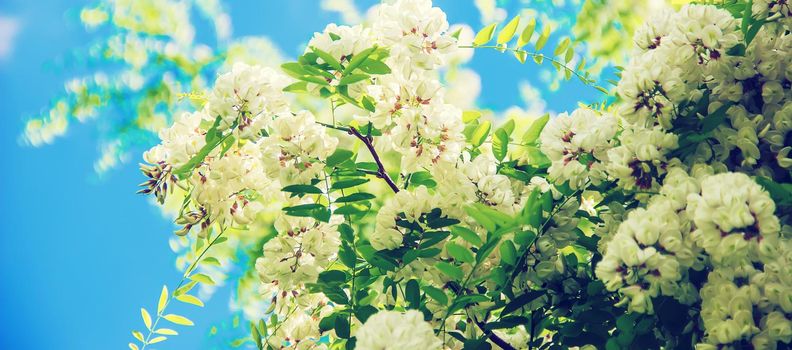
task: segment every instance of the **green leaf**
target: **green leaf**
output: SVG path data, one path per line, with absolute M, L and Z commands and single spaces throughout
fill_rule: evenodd
M 477 119 L 482 116 L 482 112 L 475 110 L 467 110 L 469 111 L 464 111 L 462 115 L 463 122 L 467 124 L 468 123 L 472 121 Z
M 516 263 L 517 257 L 517 253 L 516 249 L 514 245 L 511 241 L 507 240 L 500 245 L 500 253 L 502 262 L 512 266 Z
M 342 197 L 336 199 L 334 203 L 345 203 L 369 200 L 376 198 L 376 196 L 372 194 L 363 192 L 358 192 L 360 193 L 355 193 Z
M 529 128 L 523 136 L 522 139 L 523 144 L 535 144 L 541 134 L 542 131 L 549 120 L 549 113 L 546 113 L 541 117 L 532 122 L 531 126 Z
M 350 337 L 350 325 L 346 317 L 339 316 L 335 318 L 335 331 L 336 335 L 340 338 L 347 339 Z
M 465 227 L 461 226 L 455 226 L 451 228 L 451 232 L 456 236 L 461 238 L 474 246 L 479 247 L 483 242 L 477 233 Z
M 295 92 L 293 93 L 302 92 L 307 92 L 307 82 L 302 81 L 298 81 L 298 82 L 293 83 L 285 87 L 282 91 L 287 92 Z
M 501 313 L 501 317 L 511 313 L 521 308 L 525 305 L 538 298 L 545 294 L 545 292 L 537 290 L 532 290 L 515 298 L 508 303 L 504 308 Z
M 326 52 L 316 48 L 312 48 L 312 51 L 323 60 L 326 64 L 330 65 L 333 69 L 337 71 L 341 71 L 343 68 L 338 60 L 333 57 L 333 56 Z
M 492 232 L 496 231 L 496 226 L 495 222 L 488 217 L 486 215 L 479 211 L 477 207 L 471 206 L 470 205 L 464 207 L 465 212 L 471 217 L 479 224 L 484 227 L 487 231 Z
M 517 48 L 520 48 L 530 42 L 536 26 L 536 18 L 531 18 L 518 39 Z
M 311 74 L 305 69 L 303 65 L 297 62 L 289 62 L 281 65 L 282 70 L 288 75 L 296 78 L 307 75 Z
M 343 289 L 338 286 L 333 286 L 327 287 L 322 289 L 322 293 L 329 299 L 335 303 L 341 305 L 345 305 L 349 304 L 349 299 Z
M 204 264 L 217 266 L 221 266 L 222 265 L 218 259 L 214 257 L 207 257 L 203 259 L 202 258 L 201 263 Z
M 196 281 L 190 281 L 177 289 L 174 293 L 175 297 L 176 296 L 189 292 L 198 282 Z M 224 238 L 226 237 L 221 237 Z
M 406 284 L 405 289 L 405 299 L 408 303 L 410 309 L 417 309 L 420 305 L 420 290 L 418 281 L 414 279 L 410 279 Z
M 250 325 L 251 331 L 251 337 L 254 341 L 256 345 L 256 348 L 260 350 L 264 348 L 263 347 L 261 336 L 255 324 L 251 323 Z
M 391 73 L 391 69 L 383 62 L 370 60 L 360 66 L 360 70 L 366 73 L 371 74 L 380 75 L 387 74 Z
M 343 284 L 346 280 L 346 275 L 343 271 L 337 270 L 327 270 L 320 273 L 317 280 L 318 282 L 330 285 L 339 284 Z
M 528 56 L 527 52 L 520 50 L 517 50 L 513 51 L 514 56 L 518 59 L 518 61 L 522 64 L 526 62 Z
M 554 56 L 558 56 L 566 51 L 570 43 L 570 40 L 567 36 L 560 41 L 558 45 L 555 49 L 554 52 Z
M 422 287 L 426 295 L 437 301 L 440 305 L 448 305 L 448 298 L 446 294 L 441 290 L 429 285 L 427 285 Z
M 460 221 L 459 220 L 446 217 L 438 217 L 440 218 L 433 219 L 427 222 L 427 226 L 432 229 L 437 229 L 454 225 L 459 223 Z
M 491 129 L 491 122 L 485 120 L 476 128 L 471 137 L 468 141 L 475 147 L 481 146 L 486 139 Z
M 727 110 L 733 105 L 730 103 L 726 103 L 715 111 L 707 116 L 702 122 L 702 127 L 700 133 L 704 134 L 713 130 L 723 123 L 726 119 L 727 115 L 726 114 Z
M 187 326 L 193 326 L 194 324 L 193 322 L 185 317 L 179 315 L 173 314 L 168 314 L 163 316 L 163 318 L 175 324 Z
M 142 318 L 146 327 L 146 328 L 150 330 L 152 325 L 152 321 L 151 317 L 149 313 L 145 308 L 142 308 L 140 309 Z
M 487 43 L 492 39 L 493 35 L 498 23 L 493 23 L 486 26 L 477 33 L 473 41 L 473 46 L 479 46 L 483 45 Z
M 338 314 L 334 313 L 333 313 L 321 319 L 319 323 L 319 329 L 320 333 L 323 333 L 335 327 L 335 320 L 338 316 Z
M 335 150 L 333 154 L 328 157 L 325 162 L 327 167 L 334 167 L 350 159 L 354 156 L 353 152 L 348 150 L 339 148 Z
M 440 272 L 446 275 L 456 281 L 460 281 L 464 278 L 463 272 L 460 268 L 447 262 L 440 261 L 434 265 Z
M 456 260 L 465 263 L 471 263 L 474 261 L 474 257 L 470 250 L 460 245 L 453 242 L 448 242 L 445 246 L 450 256 L 452 256 Z
M 504 159 L 508 152 L 509 140 L 509 136 L 504 129 L 497 129 L 493 136 L 492 145 L 492 152 L 496 159 L 500 162 Z
M 164 335 L 178 335 L 178 332 L 172 329 L 164 328 L 160 328 L 156 330 L 155 329 L 154 333 Z
M 189 277 L 191 280 L 209 285 L 214 285 L 215 283 L 210 276 L 206 275 L 207 274 L 197 273 L 199 274 L 194 274 Z
M 365 61 L 366 61 L 371 54 L 376 50 L 376 46 L 369 48 L 363 50 L 357 54 L 353 55 L 349 63 L 343 71 L 343 75 L 347 75 L 353 72 L 357 68 Z
M 535 45 L 535 49 L 538 51 L 542 49 L 545 45 L 551 33 L 550 26 L 548 25 L 546 26 L 545 26 Z
M 339 82 L 339 86 L 342 86 L 352 84 L 361 81 L 366 80 L 370 78 L 370 76 L 366 74 L 350 74 L 352 75 L 344 76 Z
M 355 179 L 343 180 L 337 181 L 332 184 L 331 187 L 332 190 L 337 190 L 349 188 L 353 187 L 369 182 L 370 180 L 366 178 L 353 178 Z
M 504 130 L 507 134 L 507 135 L 511 136 L 516 126 L 514 119 L 510 119 L 504 123 L 499 129 L 500 129 Z
M 513 38 L 520 21 L 520 17 L 521 16 L 517 15 L 501 30 L 498 36 L 497 41 L 498 44 L 504 44 L 508 42 Z
M 150 340 L 149 340 L 148 344 L 155 344 L 163 341 L 167 339 L 167 337 L 163 336 L 159 336 L 154 338 Z
M 298 194 L 323 194 L 322 190 L 315 186 L 309 185 L 301 185 L 290 185 L 282 188 L 281 191 Z
M 741 24 L 741 30 L 743 34 L 747 34 L 750 23 L 751 25 L 752 16 L 752 12 L 753 0 L 749 0 L 745 5 L 745 7 L 743 13 Z
M 133 336 L 138 340 L 142 342 L 145 342 L 145 339 L 142 333 L 138 331 L 132 331 Z
M 168 299 L 168 290 L 167 286 L 163 286 L 158 302 L 157 311 L 158 314 L 162 313 L 164 309 Z
M 184 295 L 177 296 L 176 299 L 182 302 L 190 304 L 201 307 L 205 306 L 204 305 L 204 304 L 201 300 L 196 297 L 192 295 L 186 294 L 182 294 Z

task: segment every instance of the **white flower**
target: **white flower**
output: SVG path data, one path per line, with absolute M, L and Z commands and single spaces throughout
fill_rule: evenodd
M 436 199 L 430 194 L 425 186 L 421 186 L 412 191 L 402 190 L 393 196 L 387 199 L 377 214 L 375 227 L 367 236 L 373 248 L 377 250 L 392 249 L 398 248 L 402 245 L 403 235 L 402 230 L 408 230 L 397 225 L 397 220 L 402 220 L 413 223 L 417 223 L 422 215 L 429 212 L 435 207 Z
M 615 118 L 609 114 L 599 115 L 591 109 L 577 109 L 571 115 L 561 114 L 549 121 L 540 135 L 541 147 L 542 152 L 553 162 L 548 170 L 550 179 L 560 183 L 568 181 L 571 188 L 576 189 L 582 187 L 588 179 L 596 184 L 605 177 L 602 171 L 602 162 L 607 160 L 607 151 L 611 146 L 611 142 L 617 131 L 617 123 Z
M 422 313 L 416 310 L 410 310 L 404 313 L 394 311 L 382 310 L 370 317 L 355 333 L 357 340 L 356 349 L 363 350 L 393 350 L 402 349 L 431 350 L 440 349 L 442 344 L 441 340 L 435 336 L 434 331 L 429 323 L 424 321 Z
M 688 196 L 688 210 L 691 214 L 696 227 L 692 235 L 698 245 L 702 246 L 712 257 L 714 264 L 739 264 L 756 255 L 760 239 L 777 237 L 780 230 L 779 219 L 774 215 L 775 204 L 766 192 L 746 175 L 741 173 L 725 173 L 705 177 L 701 182 L 701 194 Z
M 235 125 L 241 136 L 249 138 L 255 137 L 261 129 L 265 127 L 274 115 L 288 112 L 288 100 L 282 90 L 288 83 L 288 79 L 283 75 L 270 68 L 258 66 L 252 66 L 242 63 L 236 63 L 230 72 L 220 75 L 217 79 L 213 89 L 207 98 L 206 112 L 210 121 L 214 121 L 218 117 L 222 118 L 218 130 L 225 130 Z
M 145 153 L 144 158 L 149 164 L 156 164 L 160 162 L 164 162 L 175 168 L 178 168 L 188 162 L 205 144 L 205 135 L 206 131 L 201 129 L 200 125 L 202 120 L 208 117 L 201 112 L 186 113 L 180 113 L 171 126 L 160 131 L 159 135 L 161 143 Z
M 304 184 L 319 176 L 324 168 L 322 162 L 334 152 L 339 140 L 329 135 L 326 128 L 316 123 L 313 114 L 307 111 L 301 111 L 297 113 L 281 116 L 273 121 L 269 129 L 269 136 L 264 138 L 260 142 L 263 156 L 262 160 L 266 171 L 269 177 L 279 179 L 282 185 L 297 184 Z

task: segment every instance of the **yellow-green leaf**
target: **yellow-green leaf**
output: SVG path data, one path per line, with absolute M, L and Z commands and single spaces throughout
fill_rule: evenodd
M 572 59 L 574 56 L 574 48 L 572 47 L 568 47 L 564 58 L 566 63 L 569 63 Z
M 167 339 L 167 337 L 163 336 L 159 336 L 154 338 L 149 341 L 149 344 L 153 344 L 161 342 Z
M 497 41 L 498 44 L 503 44 L 509 42 L 513 38 L 520 21 L 520 17 L 521 16 L 517 15 L 501 30 L 498 36 Z
M 151 317 L 149 313 L 145 308 L 141 308 L 141 315 L 145 325 L 148 328 L 146 329 L 151 329 L 151 326 L 152 322 Z
M 583 57 L 578 65 L 577 64 L 576 71 L 581 71 L 585 68 L 585 64 L 586 62 L 585 57 Z
M 479 31 L 476 35 L 473 42 L 474 46 L 480 46 L 485 44 L 489 42 L 492 38 L 494 34 L 495 29 L 499 23 L 493 23 L 488 25 Z
M 156 334 L 167 335 L 178 335 L 177 331 L 176 331 L 172 329 L 164 328 L 160 328 L 155 331 Z
M 173 314 L 168 314 L 163 316 L 165 319 L 171 322 L 179 325 L 190 326 L 194 325 L 194 323 L 190 320 L 185 317 L 179 315 Z
M 479 118 L 483 114 L 479 111 L 475 110 L 470 110 L 468 111 L 464 111 L 462 115 L 462 118 L 464 123 L 468 123 L 474 120 Z
M 526 132 L 523 136 L 522 141 L 523 144 L 534 144 L 539 137 L 542 131 L 549 120 L 549 114 L 546 113 L 541 117 L 534 121 Z
M 221 264 L 219 260 L 217 258 L 213 257 L 207 257 L 202 260 L 201 263 L 209 265 L 221 266 Z
M 163 311 L 167 302 L 168 296 L 168 291 L 167 286 L 163 286 L 159 300 L 157 309 L 159 315 Z
M 514 51 L 514 54 L 520 63 L 525 63 L 525 62 L 527 58 L 527 52 L 520 50 L 518 51 Z
M 558 56 L 564 52 L 566 50 L 570 43 L 570 39 L 566 36 L 558 45 L 555 49 L 554 52 L 554 56 Z
M 201 300 L 196 297 L 192 295 L 186 294 L 182 294 L 184 295 L 177 296 L 176 299 L 182 302 L 187 303 L 201 307 L 205 306 L 204 305 L 204 304 Z
M 195 274 L 191 276 L 190 277 L 191 280 L 210 285 L 214 285 L 215 283 L 208 275 L 199 273 L 200 274 Z
M 471 140 L 471 144 L 475 147 L 479 147 L 484 141 L 489 133 L 491 126 L 491 122 L 485 120 L 478 126 L 472 135 Z
M 545 45 L 551 33 L 551 31 L 549 25 L 544 27 L 542 32 L 537 41 L 535 45 L 535 49 L 538 51 L 542 49 Z
M 144 342 L 144 337 L 142 333 L 138 331 L 132 331 L 133 336 L 138 340 L 142 342 Z
M 128 345 L 131 350 L 139 350 L 139 347 L 135 344 L 130 342 Z
M 517 48 L 520 48 L 530 42 L 536 26 L 536 18 L 531 18 L 527 25 L 523 30 L 518 40 L 517 44 Z

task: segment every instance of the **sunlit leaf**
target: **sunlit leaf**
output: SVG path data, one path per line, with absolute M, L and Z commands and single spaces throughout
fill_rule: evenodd
M 523 30 L 518 39 L 517 48 L 520 48 L 529 43 L 533 35 L 536 25 L 536 18 L 531 18 L 526 26 Z
M 196 297 L 192 295 L 186 294 L 182 294 L 184 295 L 177 296 L 176 299 L 182 302 L 187 303 L 201 307 L 205 306 L 204 305 L 204 304 L 201 300 Z
M 194 281 L 195 281 L 209 285 L 214 285 L 215 283 L 210 276 L 209 276 L 205 274 L 199 273 L 197 274 L 191 275 L 189 278 Z
M 520 21 L 520 15 L 516 16 L 505 26 L 501 30 L 498 36 L 497 41 L 498 44 L 503 44 L 509 42 L 513 38 Z
M 486 26 L 477 33 L 473 41 L 473 46 L 479 46 L 483 45 L 487 43 L 492 39 L 493 35 L 498 23 L 493 23 Z
M 167 286 L 163 286 L 158 302 L 158 306 L 157 309 L 158 315 L 160 312 L 161 314 L 164 309 L 168 299 L 168 291 Z
M 151 317 L 149 313 L 145 308 L 141 308 L 141 315 L 145 325 L 147 329 L 151 329 L 152 321 Z
M 193 326 L 194 324 L 192 321 L 183 316 L 178 315 L 174 314 L 168 314 L 163 316 L 165 319 L 175 324 L 187 326 Z
M 547 25 L 543 28 L 543 30 L 538 39 L 535 45 L 535 49 L 538 51 L 542 49 L 544 47 L 548 40 L 551 33 L 550 27 L 551 26 Z

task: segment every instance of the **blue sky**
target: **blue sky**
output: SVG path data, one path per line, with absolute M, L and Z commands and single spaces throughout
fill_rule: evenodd
M 134 159 L 99 176 L 94 172 L 93 164 L 100 154 L 97 143 L 102 131 L 94 124 L 73 124 L 66 136 L 51 145 L 35 148 L 25 145 L 19 137 L 27 118 L 45 110 L 52 99 L 63 92 L 63 81 L 87 71 L 62 64 L 65 57 L 82 52 L 93 42 L 101 38 L 102 32 L 87 33 L 78 19 L 79 8 L 88 2 L 59 0 L 3 0 L 0 4 L 0 147 L 3 151 L 0 187 L 0 319 L 2 323 L 1 349 L 92 349 L 121 348 L 131 339 L 130 330 L 140 327 L 139 307 L 153 305 L 163 283 L 174 284 L 181 276 L 174 266 L 174 255 L 166 244 L 173 227 L 147 199 L 134 194 L 141 179 Z M 320 31 L 328 22 L 340 20 L 338 14 L 323 12 L 316 1 L 268 1 L 238 0 L 230 7 L 234 36 L 267 35 L 289 56 L 295 56 L 314 31 Z M 470 66 L 481 74 L 483 90 L 478 105 L 498 110 L 522 103 L 516 86 L 523 80 L 540 86 L 535 64 L 520 65 L 512 57 L 492 51 L 480 51 Z M 206 335 L 212 325 L 221 327 L 232 318 L 228 309 L 229 287 L 214 296 L 202 311 L 190 306 L 175 306 L 173 312 L 188 314 L 197 324 L 155 349 L 207 349 L 223 347 Z M 577 100 L 592 100 L 598 94 L 574 82 L 563 86 L 561 92 L 543 94 L 548 104 L 558 111 L 574 108 Z M 476 29 L 481 26 L 479 13 L 469 1 L 434 1 L 447 12 L 450 22 L 467 22 Z M 507 7 L 511 13 L 521 6 L 517 0 Z

